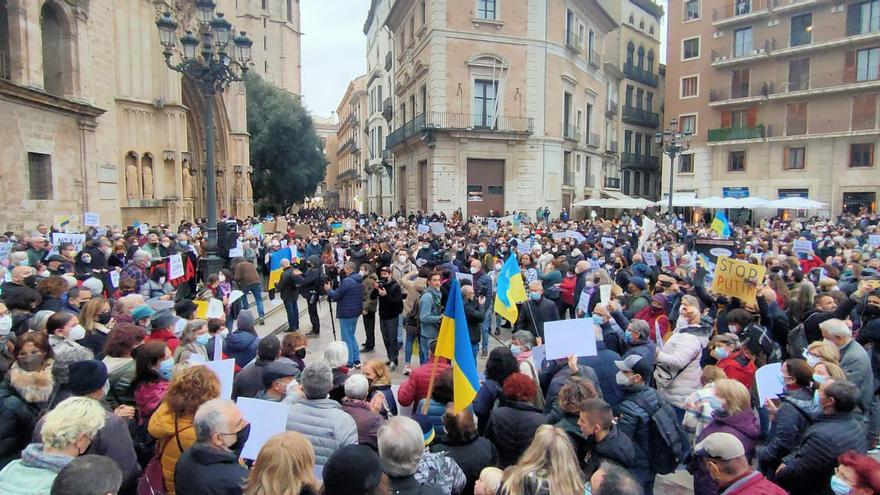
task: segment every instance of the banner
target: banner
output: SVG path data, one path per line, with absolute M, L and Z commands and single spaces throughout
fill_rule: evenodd
M 698 238 L 694 240 L 694 248 L 697 264 L 705 269 L 705 275 L 702 283 L 704 287 L 712 285 L 717 260 L 722 257 L 735 257 L 737 250 L 735 241 L 731 239 Z
M 796 255 L 802 254 L 807 255 L 814 249 L 811 242 L 807 240 L 793 240 L 793 250 Z
M 723 257 L 718 259 L 715 269 L 712 289 L 715 293 L 737 298 L 744 302 L 756 303 L 756 283 L 762 283 L 765 275 L 765 268 L 761 265 L 757 265 L 727 257 Z
M 86 237 L 85 234 L 79 233 L 52 233 L 52 237 L 53 251 L 57 251 L 58 246 L 65 243 L 73 244 L 77 252 L 82 251 Z
M 92 212 L 86 212 L 84 216 L 84 226 L 94 226 L 96 227 L 100 225 L 99 218 L 99 214 Z

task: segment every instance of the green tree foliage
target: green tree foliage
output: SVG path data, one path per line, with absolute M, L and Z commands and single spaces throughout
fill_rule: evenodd
M 298 98 L 266 82 L 256 75 L 250 74 L 246 82 L 247 96 L 247 125 L 250 136 L 250 162 L 254 169 L 252 183 L 256 213 L 274 213 L 285 212 L 295 203 L 301 202 L 314 193 L 318 184 L 324 179 L 327 162 L 322 152 L 319 139 L 314 130 L 311 118 L 300 102 Z

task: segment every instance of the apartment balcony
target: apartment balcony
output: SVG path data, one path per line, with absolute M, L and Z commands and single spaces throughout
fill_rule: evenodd
M 622 119 L 625 123 L 647 127 L 655 128 L 659 126 L 659 115 L 658 113 L 636 108 L 630 106 L 624 105 L 622 111 Z
M 659 76 L 649 71 L 645 70 L 630 63 L 625 63 L 623 73 L 629 78 L 633 80 L 652 87 L 657 87 L 659 83 Z
M 593 49 L 589 49 L 589 63 L 597 69 L 601 67 L 601 54 L 597 51 Z
M 382 162 L 386 163 L 390 163 L 393 161 L 394 157 L 393 153 L 391 150 L 387 149 L 383 149 L 381 153 L 381 156 Z
M 580 39 L 576 33 L 570 30 L 566 30 L 565 35 L 565 43 L 567 48 L 578 55 L 582 51 L 581 44 L 582 44 Z
M 620 189 L 620 178 L 610 177 L 606 177 L 604 181 L 605 190 L 606 189 Z
M 571 124 L 563 124 L 563 138 L 567 140 L 578 142 L 581 140 L 581 133 L 580 128 Z
M 594 148 L 599 148 L 600 144 L 600 137 L 598 133 L 591 132 L 587 134 L 587 146 Z
M 635 170 L 658 171 L 660 168 L 660 162 L 659 157 L 629 153 L 621 153 L 621 168 Z
M 766 137 L 767 133 L 764 125 L 759 125 L 752 127 L 734 127 L 713 129 L 709 129 L 708 134 L 708 141 L 711 143 L 716 143 L 728 141 L 736 141 L 758 139 L 762 139 Z
M 336 182 L 344 182 L 353 181 L 358 179 L 360 175 L 356 169 L 351 169 L 341 173 L 337 175 Z
M 731 2 L 719 8 L 713 9 L 713 27 L 720 28 L 726 28 L 741 24 L 749 23 L 767 17 L 771 14 L 780 15 L 784 13 L 789 13 L 816 5 L 820 0 L 745 0 Z
M 880 89 L 880 79 L 863 80 L 859 82 L 858 75 L 853 71 L 831 71 L 794 80 L 778 82 L 774 81 L 767 81 L 752 85 L 751 91 L 747 93 L 743 92 L 735 93 L 731 96 L 726 88 L 721 88 L 710 90 L 709 97 L 711 108 L 722 108 L 747 104 L 778 101 L 799 100 L 832 95 L 854 93 Z
M 616 141 L 609 141 L 607 144 L 606 149 L 606 153 L 611 154 L 616 154 L 618 151 L 618 142 Z
M 483 115 L 440 112 L 427 112 L 413 118 L 388 135 L 386 139 L 386 148 L 390 150 L 402 144 L 410 138 L 427 131 L 451 131 L 479 133 L 495 133 L 508 135 L 512 138 L 523 138 L 532 134 L 533 130 L 534 119 L 529 117 L 521 117 L 501 116 L 493 119 Z
M 384 99 L 382 106 L 382 115 L 384 119 L 385 117 L 386 122 L 390 122 L 393 116 L 393 103 L 392 96 Z
M 349 151 L 350 145 L 351 147 L 354 142 L 353 138 L 349 138 L 338 145 L 336 153 L 337 153 L 337 157 Z
M 610 119 L 618 114 L 618 109 L 619 103 L 615 100 L 610 100 L 606 109 L 606 117 Z

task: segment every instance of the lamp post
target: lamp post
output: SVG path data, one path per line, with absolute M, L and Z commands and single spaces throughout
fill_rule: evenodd
M 672 118 L 670 125 L 663 133 L 659 132 L 655 134 L 654 140 L 656 144 L 661 146 L 663 153 L 667 155 L 670 159 L 669 183 L 668 204 L 668 214 L 673 215 L 673 186 L 675 157 L 680 155 L 689 149 L 691 136 L 690 132 L 683 133 L 679 132 L 678 123 L 677 118 Z
M 214 106 L 215 96 L 223 92 L 232 82 L 243 81 L 248 69 L 248 64 L 251 60 L 251 49 L 253 42 L 242 32 L 236 36 L 232 26 L 221 13 L 215 13 L 216 3 L 212 0 L 195 0 L 197 24 L 196 32 L 188 31 L 177 40 L 178 23 L 172 18 L 171 13 L 166 11 L 156 22 L 166 64 L 170 69 L 180 73 L 197 87 L 204 104 L 204 128 L 206 152 L 206 176 L 207 244 L 203 261 L 203 276 L 216 273 L 222 268 L 223 261 L 218 255 L 216 190 Z M 180 51 L 180 61 L 176 63 L 171 61 L 175 51 Z

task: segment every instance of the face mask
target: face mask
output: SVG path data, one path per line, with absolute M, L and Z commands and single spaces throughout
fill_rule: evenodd
M 651 309 L 651 313 L 654 314 L 659 314 L 664 310 L 661 308 L 652 306 Z
M 174 363 L 173 358 L 169 358 L 161 361 L 158 371 L 159 375 L 166 380 L 171 380 Z
M 208 345 L 210 339 L 210 335 L 208 334 L 203 334 L 196 337 L 196 342 L 203 347 Z
M 621 386 L 625 386 L 630 385 L 630 378 L 622 371 L 618 371 L 615 376 L 616 383 Z
M 159 246 L 159 242 L 152 242 L 150 243 L 152 247 L 157 247 Z
M 100 324 L 105 325 L 109 323 L 112 317 L 111 312 L 107 311 L 109 312 L 103 312 L 99 314 L 98 313 L 97 320 Z
M 251 425 L 249 424 L 236 433 L 236 442 L 229 446 L 229 449 L 234 452 L 236 456 L 240 456 L 243 448 L 249 436 Z
M 9 334 L 11 330 L 12 326 L 12 316 L 8 314 L 0 317 L 0 336 L 4 336 Z
M 86 333 L 85 329 L 80 325 L 76 325 L 69 331 L 68 336 L 68 340 L 74 341 L 78 341 L 85 337 Z
M 542 294 L 539 292 L 530 292 L 529 294 L 529 298 L 534 301 L 536 301 L 540 300 Z
M 602 316 L 596 315 L 592 315 L 592 319 L 594 324 L 600 326 L 604 323 L 603 318 Z
M 851 493 L 852 487 L 836 474 L 831 477 L 830 486 L 835 495 L 846 495 Z
M 681 315 L 677 320 L 676 328 L 686 327 L 690 324 L 689 323 L 687 319 L 684 315 Z
M 807 364 L 810 365 L 810 368 L 819 364 L 819 358 L 813 355 L 806 351 L 804 351 L 804 359 L 808 360 L 807 361 Z
M 813 381 L 817 383 L 818 384 L 820 384 L 826 381 L 827 379 L 825 376 L 819 375 L 815 373 L 812 376 Z
M 166 282 L 167 278 L 165 277 L 160 277 L 159 279 L 159 283 L 162 285 L 164 285 Z
M 628 333 L 630 332 L 625 332 L 624 334 L 624 338 L 627 343 L 632 343 L 634 339 L 633 340 L 632 334 Z
M 188 240 L 181 240 L 178 242 L 180 246 L 186 247 L 188 244 Z
M 479 272 L 479 269 L 475 267 L 471 267 L 470 269 L 470 273 L 473 274 L 475 274 Z
M 90 256 L 85 256 L 85 255 L 81 257 L 81 261 L 85 264 L 90 264 L 92 260 Z
M 42 366 L 44 362 L 44 356 L 38 353 L 36 354 L 29 354 L 25 356 L 17 358 L 17 362 L 19 367 L 26 371 L 31 372 L 39 370 Z
M 306 356 L 306 352 L 307 352 L 305 348 L 303 348 L 295 351 L 294 356 L 298 357 L 300 359 L 304 359 Z
M 17 266 L 28 266 L 28 261 L 27 259 L 23 259 L 23 260 L 18 261 L 14 264 Z
M 729 357 L 730 352 L 726 349 L 721 347 L 716 347 L 715 350 L 715 354 L 718 359 L 724 359 L 728 357 Z
M 479 253 L 481 254 L 486 253 L 486 247 L 479 247 L 478 250 Z
M 219 282 L 222 283 L 226 282 L 226 278 L 224 274 L 219 274 L 218 277 Z
M 312 245 L 317 245 L 320 243 L 316 240 L 314 240 L 313 242 L 312 240 Z
M 499 264 L 498 263 L 495 267 L 495 271 L 500 271 L 503 265 Z
M 407 256 L 403 255 L 399 255 L 401 256 L 398 256 L 398 261 L 401 263 L 406 263 L 407 259 L 408 259 Z
M 523 350 L 521 346 L 517 345 L 510 345 L 510 350 L 513 355 L 517 355 L 524 351 Z
M 171 245 L 170 244 L 169 242 L 165 242 L 161 243 L 162 246 L 166 248 L 167 248 Z

